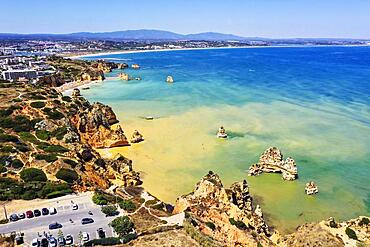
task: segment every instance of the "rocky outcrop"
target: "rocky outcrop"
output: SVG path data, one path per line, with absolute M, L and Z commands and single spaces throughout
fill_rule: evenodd
M 78 131 L 81 139 L 85 143 L 87 143 L 96 148 L 106 148 L 129 145 L 126 137 L 120 125 L 113 127 L 110 126 L 117 122 L 116 116 L 110 107 L 107 106 L 100 103 L 95 103 L 89 107 L 83 112 L 78 115 L 73 116 L 71 120 L 74 125 Z
M 284 237 L 281 240 L 280 246 L 295 246 L 299 247 L 308 246 L 324 246 L 322 247 L 331 246 L 335 247 L 342 246 L 370 246 L 370 218 L 365 216 L 361 216 L 344 222 L 338 223 L 332 218 L 316 223 L 310 223 L 299 226 L 295 232 Z
M 312 195 L 318 193 L 319 189 L 318 191 L 318 187 L 313 181 L 309 181 L 311 182 L 306 183 L 305 188 L 305 193 L 308 195 Z
M 174 81 L 173 77 L 169 75 L 168 77 L 167 75 L 166 82 L 169 83 L 174 83 Z
M 72 92 L 72 97 L 77 97 L 81 96 L 80 90 L 78 88 L 74 88 Z
M 119 75 L 118 75 L 120 79 L 127 81 L 131 80 L 130 79 L 129 75 L 126 73 L 119 73 Z
M 138 64 L 133 64 L 131 65 L 132 69 L 139 69 L 140 67 L 140 65 Z
M 258 163 L 250 166 L 249 170 L 248 175 L 253 176 L 261 174 L 262 172 L 271 173 L 271 172 L 276 173 L 281 173 L 284 180 L 295 180 L 298 176 L 298 172 L 296 164 L 294 160 L 289 156 L 284 162 L 283 155 L 279 149 L 275 147 L 270 147 L 261 155 Z
M 262 212 L 257 204 L 255 207 L 252 202 L 252 198 L 249 193 L 249 188 L 246 181 L 235 183 L 228 189 L 224 188 L 218 175 L 210 172 L 197 183 L 193 192 L 187 195 L 178 198 L 175 205 L 174 214 L 184 211 L 189 215 L 190 221 L 201 233 L 213 238 L 227 246 L 257 246 L 258 243 L 268 246 L 273 245 L 269 238 L 270 235 L 268 227 L 263 218 Z
M 144 139 L 142 135 L 143 134 L 140 134 L 138 130 L 135 130 L 132 136 L 130 141 L 132 142 L 130 143 L 138 143 L 144 141 Z
M 118 63 L 117 65 L 117 69 L 125 69 L 129 67 L 127 63 Z

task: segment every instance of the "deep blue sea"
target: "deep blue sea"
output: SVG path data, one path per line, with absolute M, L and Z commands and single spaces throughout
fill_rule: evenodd
M 260 204 L 270 224 L 283 231 L 289 231 L 299 224 L 332 216 L 341 219 L 370 214 L 370 47 L 284 47 L 276 48 L 219 49 L 153 52 L 106 55 L 88 59 L 104 59 L 116 62 L 137 63 L 142 67 L 138 70 L 129 69 L 124 71 L 134 77 L 140 76 L 143 80 L 126 82 L 115 78 L 120 71 L 113 71 L 105 82 L 92 85 L 89 90 L 82 90 L 82 94 L 91 101 L 99 101 L 113 106 L 128 137 L 136 128 L 145 136 L 145 142 L 128 147 L 112 149 L 109 153 L 120 152 L 134 160 L 134 168 L 142 172 L 144 180 L 144 187 L 162 200 L 173 202 L 180 195 L 191 191 L 195 183 L 210 170 L 217 172 L 226 186 L 241 179 L 247 179 L 256 202 Z M 246 171 L 250 165 L 258 161 L 259 155 L 270 146 L 278 146 L 286 157 L 290 156 L 297 160 L 299 179 L 293 182 L 283 181 L 279 174 L 266 174 L 256 177 L 248 177 Z M 320 192 L 315 196 L 304 195 L 304 184 L 311 180 L 318 184 Z M 227 141 L 216 139 L 215 134 L 220 125 L 224 125 L 230 137 Z M 165 82 L 167 75 L 172 75 L 176 83 L 170 84 Z M 148 115 L 156 117 L 152 122 L 142 118 Z

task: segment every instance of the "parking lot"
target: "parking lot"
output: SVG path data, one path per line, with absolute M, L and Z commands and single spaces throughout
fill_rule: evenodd
M 90 194 L 79 196 L 70 196 L 60 200 L 53 199 L 52 201 L 47 203 L 46 207 L 55 207 L 57 211 L 57 214 L 22 219 L 15 222 L 11 222 L 0 226 L 0 233 L 23 232 L 24 236 L 25 246 L 31 246 L 31 240 L 37 237 L 41 240 L 43 237 L 38 237 L 44 234 L 44 232 L 57 238 L 60 229 L 65 237 L 68 233 L 72 235 L 75 243 L 79 243 L 79 239 L 78 236 L 80 232 L 86 232 L 90 235 L 90 239 L 98 238 L 97 233 L 97 228 L 103 228 L 107 237 L 113 236 L 113 229 L 107 225 L 115 218 L 113 217 L 106 217 L 101 211 L 100 207 L 92 203 Z M 56 222 L 62 224 L 62 228 L 53 230 L 49 230 L 49 224 Z M 95 222 L 84 225 L 81 224 L 81 218 L 92 218 Z M 73 211 L 71 201 L 78 205 L 78 209 Z M 33 210 L 37 208 L 29 208 L 26 210 Z M 22 213 L 20 212 L 8 212 L 11 213 Z M 91 210 L 92 215 L 88 214 Z

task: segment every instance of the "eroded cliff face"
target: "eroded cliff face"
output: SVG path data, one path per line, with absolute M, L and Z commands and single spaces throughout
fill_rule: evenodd
M 95 148 L 108 148 L 121 146 L 125 146 L 130 145 L 120 125 L 112 126 L 114 124 L 118 122 L 116 116 L 110 107 L 99 103 L 95 103 L 88 107 L 82 112 L 77 115 L 73 116 L 71 120 L 74 125 L 78 131 L 80 135 L 82 141 L 89 144 Z
M 197 183 L 193 192 L 187 195 L 179 197 L 175 205 L 174 213 L 178 213 L 184 211 L 187 213 L 189 223 L 201 233 L 214 239 L 224 246 L 257 246 L 258 242 L 265 246 L 270 246 L 275 244 L 269 239 L 270 233 L 268 227 L 263 218 L 262 212 L 258 205 L 253 205 L 252 198 L 249 193 L 249 188 L 246 181 L 234 183 L 230 188 L 225 189 L 218 175 L 210 172 Z
M 132 161 L 118 155 L 113 159 L 104 159 L 92 147 L 108 147 L 129 144 L 121 128 L 113 128 L 112 125 L 118 122 L 116 116 L 110 107 L 97 103 L 92 105 L 82 97 L 70 97 L 62 95 L 52 88 L 19 83 L 0 90 L 4 97 L 0 98 L 0 108 L 2 124 L 0 130 L 2 136 L 8 138 L 0 144 L 8 149 L 0 149 L 0 165 L 6 167 L 7 172 L 2 172 L 2 176 L 19 180 L 19 173 L 23 167 L 32 167 L 42 169 L 52 181 L 58 180 L 55 176 L 58 171 L 63 168 L 76 171 L 79 177 L 74 184 L 75 191 L 93 190 L 97 188 L 104 189 L 111 187 L 111 180 L 116 179 L 121 180 L 120 184 L 127 186 L 141 185 L 139 174 L 132 169 Z M 20 99 L 14 102 L 15 98 Z

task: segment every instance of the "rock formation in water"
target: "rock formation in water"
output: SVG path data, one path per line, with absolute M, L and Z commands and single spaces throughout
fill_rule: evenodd
M 174 83 L 174 81 L 173 77 L 169 75 L 168 77 L 167 75 L 166 82 L 169 83 Z
M 78 131 L 82 141 L 85 143 L 87 143 L 96 148 L 106 148 L 130 145 L 120 125 L 112 127 L 111 125 L 118 122 L 114 113 L 111 108 L 107 106 L 100 103 L 95 103 L 79 114 L 72 117 L 71 121 L 75 126 Z
M 294 180 L 298 177 L 298 173 L 296 164 L 294 160 L 289 156 L 284 162 L 282 152 L 278 148 L 274 147 L 270 147 L 261 155 L 258 163 L 250 166 L 248 174 L 252 176 L 258 175 L 264 172 L 269 173 L 273 172 L 274 173 L 281 173 L 284 180 Z
M 308 182 L 310 183 L 306 183 L 305 188 L 305 193 L 308 195 L 312 195 L 318 193 L 318 186 L 312 181 Z
M 130 79 L 129 75 L 126 73 L 119 73 L 119 75 L 118 75 L 120 79 L 127 81 L 131 80 Z
M 132 69 L 139 69 L 140 67 L 140 65 L 138 64 L 132 64 L 131 68 L 132 66 Z
M 138 130 L 135 130 L 131 138 L 130 142 L 133 143 L 138 143 L 144 141 L 144 139 L 142 135 L 140 134 Z
M 187 195 L 178 198 L 175 205 L 174 214 L 185 211 L 188 216 L 187 220 L 194 229 L 202 234 L 212 238 L 224 246 L 256 246 L 259 242 L 264 246 L 269 246 L 274 244 L 269 240 L 270 233 L 268 227 L 263 218 L 262 212 L 259 205 L 253 205 L 252 198 L 249 193 L 249 188 L 246 181 L 234 183 L 229 189 L 224 188 L 218 175 L 210 171 L 207 175 L 202 178 L 196 185 L 194 191 Z

